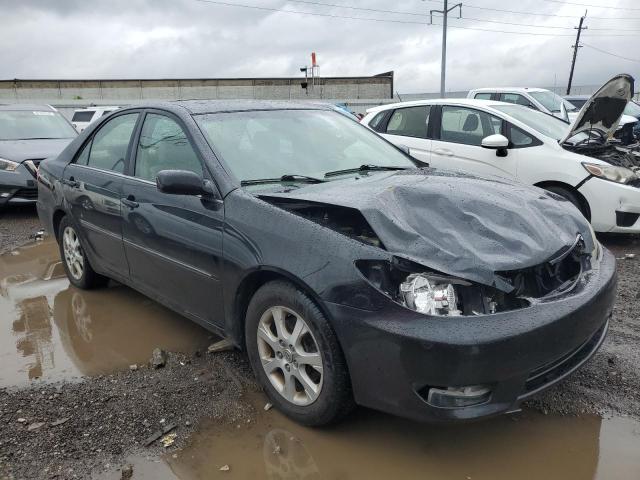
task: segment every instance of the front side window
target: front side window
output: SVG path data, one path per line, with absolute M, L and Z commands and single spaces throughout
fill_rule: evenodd
M 500 100 L 508 103 L 512 103 L 529 107 L 533 106 L 530 101 L 523 96 L 524 95 L 509 93 L 501 93 Z
M 416 107 L 399 108 L 394 111 L 387 125 L 386 134 L 422 138 L 427 138 L 427 127 L 430 109 L 430 106 L 414 106 Z
M 134 175 L 139 178 L 154 182 L 158 173 L 163 170 L 185 170 L 193 172 L 202 177 L 203 173 L 202 165 L 184 131 L 178 123 L 167 116 L 156 114 L 147 114 L 141 133 L 137 151 Z
M 323 178 L 325 173 L 338 170 L 357 168 L 363 164 L 411 168 L 416 166 L 409 158 L 372 131 L 336 112 L 324 110 L 269 110 L 195 115 L 196 120 L 213 149 L 219 154 L 237 179 L 241 181 L 280 177 L 295 174 Z
M 138 118 L 139 113 L 132 113 L 119 116 L 107 122 L 94 136 L 92 141 L 87 165 L 99 169 L 114 171 L 120 173 L 124 172 L 125 161 L 130 140 Z
M 74 138 L 78 134 L 74 127 L 67 122 L 58 112 L 48 110 L 44 111 L 34 110 L 5 110 L 0 112 L 0 140 L 21 140 L 44 139 L 53 139 Z
M 499 118 L 482 111 L 464 107 L 450 106 L 443 106 L 442 110 L 441 131 L 440 139 L 447 142 L 458 143 L 469 145 L 480 146 L 483 138 L 495 134 L 503 134 L 502 120 Z

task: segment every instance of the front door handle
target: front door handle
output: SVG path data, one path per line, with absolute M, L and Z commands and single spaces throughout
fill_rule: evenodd
M 432 151 L 436 154 L 446 156 L 453 156 L 454 154 L 451 150 L 445 149 L 441 149 L 439 148 Z
M 121 200 L 122 204 L 132 209 L 139 207 L 139 203 L 135 201 L 135 197 L 132 195 L 127 196 L 129 197 L 123 198 Z

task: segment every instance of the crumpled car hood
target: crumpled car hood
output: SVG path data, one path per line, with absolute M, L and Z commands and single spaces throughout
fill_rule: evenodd
M 610 138 L 616 130 L 628 101 L 632 98 L 634 91 L 634 78 L 627 74 L 621 74 L 614 77 L 606 83 L 588 100 L 580 111 L 570 130 L 560 144 L 563 144 L 572 137 L 581 132 L 593 129 L 598 130 L 603 134 L 605 138 Z
M 480 178 L 456 172 L 424 168 L 395 172 L 387 172 L 290 189 L 280 192 L 259 192 L 258 197 L 265 199 L 269 198 L 307 201 L 357 209 L 368 222 L 389 253 L 417 262 L 438 271 L 504 289 L 504 283 L 496 272 L 515 270 L 542 264 L 574 244 L 578 234 L 582 235 L 588 252 L 594 247 L 588 223 L 577 210 L 557 196 L 536 188 L 503 180 Z
M 21 140 L 10 140 L 0 141 L 0 158 L 5 158 L 12 161 L 20 163 L 28 159 L 42 159 L 58 155 L 74 138 L 67 138 L 65 139 L 43 139 Z

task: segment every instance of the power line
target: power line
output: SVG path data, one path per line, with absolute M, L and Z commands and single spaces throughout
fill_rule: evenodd
M 622 56 L 609 52 L 593 46 L 586 43 L 582 42 L 582 46 L 584 46 L 596 51 L 600 52 L 600 53 L 612 56 L 618 58 L 633 62 L 640 63 L 640 59 L 635 59 Z
M 345 19 L 383 23 L 409 24 L 418 25 L 434 25 L 439 26 L 439 24 L 432 24 L 418 21 L 375 18 L 350 16 L 316 12 L 282 9 L 278 8 L 227 2 L 219 0 L 194 0 L 203 3 L 224 6 L 258 10 L 301 15 Z M 556 37 L 573 37 L 573 34 L 560 34 L 537 32 L 522 32 L 499 30 L 456 25 L 450 25 L 450 28 L 475 31 L 520 35 Z M 636 35 L 618 34 L 606 34 L 590 35 L 591 37 L 600 36 L 628 37 L 633 36 L 640 36 L 640 32 Z
M 471 4 L 465 2 L 463 7 L 467 8 L 498 12 L 515 14 L 519 15 L 540 16 L 548 17 L 569 18 L 575 19 L 577 15 L 565 15 L 546 13 L 529 12 L 520 10 L 512 10 L 487 7 Z M 640 20 L 640 17 L 605 17 L 591 16 L 590 19 L 611 20 Z M 433 3 L 440 3 L 440 0 L 424 0 Z
M 640 11 L 640 8 L 627 7 L 609 6 L 604 6 L 592 4 L 579 3 L 559 0 L 541 0 L 552 3 L 569 5 L 585 7 L 606 9 L 613 10 L 625 10 Z

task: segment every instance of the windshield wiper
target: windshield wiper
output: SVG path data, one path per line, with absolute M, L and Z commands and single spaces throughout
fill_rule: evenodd
M 409 167 L 389 166 L 382 166 L 370 164 L 364 164 L 359 167 L 355 168 L 339 170 L 327 172 L 324 177 L 328 177 L 351 173 L 355 173 L 369 171 L 389 171 L 404 170 Z
M 325 180 L 310 176 L 294 174 L 285 174 L 278 178 L 253 179 L 249 180 L 241 180 L 241 186 L 254 185 L 273 183 L 290 182 L 313 183 L 321 183 L 325 182 Z

